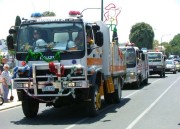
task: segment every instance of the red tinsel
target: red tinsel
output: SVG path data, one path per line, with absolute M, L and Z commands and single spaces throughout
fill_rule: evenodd
M 57 69 L 56 70 L 55 66 L 53 62 L 49 62 L 49 68 L 50 72 L 54 73 L 54 75 L 55 73 L 57 77 L 60 77 L 64 75 L 64 70 L 65 72 L 64 67 L 63 65 L 60 65 L 61 69 L 61 74 L 58 74 Z

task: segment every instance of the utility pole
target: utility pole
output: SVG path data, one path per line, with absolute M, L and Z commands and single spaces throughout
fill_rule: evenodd
M 101 21 L 103 21 L 103 0 L 101 0 Z

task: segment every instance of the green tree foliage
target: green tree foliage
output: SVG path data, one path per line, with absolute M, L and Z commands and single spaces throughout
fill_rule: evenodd
M 56 16 L 56 14 L 54 12 L 46 11 L 42 13 L 42 17 L 51 16 Z
M 154 49 L 159 46 L 159 41 L 158 40 L 154 40 L 153 43 L 153 49 Z
M 169 43 L 171 47 L 170 55 L 171 54 L 180 55 L 180 34 L 175 35 L 174 37 Z
M 154 32 L 152 28 L 149 24 L 142 22 L 140 23 L 138 23 L 132 26 L 132 29 L 131 27 L 129 38 L 130 42 L 135 43 L 137 47 L 138 46 L 140 48 L 144 48 L 151 49 L 153 48 Z

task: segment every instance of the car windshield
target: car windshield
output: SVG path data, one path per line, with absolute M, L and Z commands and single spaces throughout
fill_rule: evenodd
M 149 62 L 157 62 L 161 61 L 161 54 L 159 53 L 148 53 L 148 58 Z
M 136 66 L 136 54 L 134 48 L 122 48 L 120 49 L 124 52 L 122 53 L 125 53 L 126 60 L 126 64 L 127 68 L 131 68 Z
M 71 48 L 76 47 L 75 39 L 80 31 L 83 32 L 83 24 L 81 23 L 39 23 L 41 24 L 24 25 L 19 29 L 19 33 L 17 42 L 18 44 L 17 48 L 18 52 L 25 52 L 29 50 L 31 50 L 35 52 L 57 51 L 61 50 L 62 51 L 69 50 L 67 51 L 73 50 L 77 50 L 75 49 L 68 49 Z M 81 50 L 84 50 L 84 32 L 81 36 Z
M 166 61 L 166 64 L 168 64 L 172 65 L 173 63 L 173 61 Z

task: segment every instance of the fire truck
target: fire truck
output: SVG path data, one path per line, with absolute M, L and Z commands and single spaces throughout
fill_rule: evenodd
M 134 45 L 134 43 L 126 43 L 125 45 L 121 46 L 120 47 L 120 48 L 123 52 L 125 55 L 126 59 L 126 68 L 127 66 L 126 73 L 126 77 L 124 83 L 128 85 L 124 85 L 127 86 L 134 87 L 136 88 L 140 88 L 142 84 L 148 84 L 149 69 L 148 60 L 148 56 L 147 51 L 143 51 L 139 49 L 139 48 Z
M 110 31 L 108 26 L 101 21 L 93 22 L 85 21 L 79 12 L 75 11 L 70 11 L 70 16 L 65 19 L 54 17 L 41 17 L 40 14 L 33 14 L 31 18 L 23 20 L 19 27 L 11 27 L 10 34 L 17 36 L 17 41 L 13 43 L 12 36 L 8 36 L 7 40 L 9 49 L 15 48 L 16 54 L 16 66 L 13 71 L 13 86 L 17 91 L 19 100 L 22 101 L 22 108 L 23 112 L 26 117 L 35 117 L 38 115 L 39 103 L 44 103 L 48 106 L 53 106 L 57 108 L 65 105 L 81 102 L 88 116 L 97 116 L 102 106 L 102 98 L 109 104 L 114 103 L 119 103 L 121 99 L 122 88 L 126 70 L 126 65 L 124 61 L 124 57 L 116 41 L 111 43 L 110 36 Z M 33 31 L 38 30 L 41 34 L 41 39 L 34 42 L 33 39 Z M 75 43 L 75 40 L 79 32 L 83 32 L 81 36 L 82 40 Z M 88 44 L 87 35 L 92 39 Z

